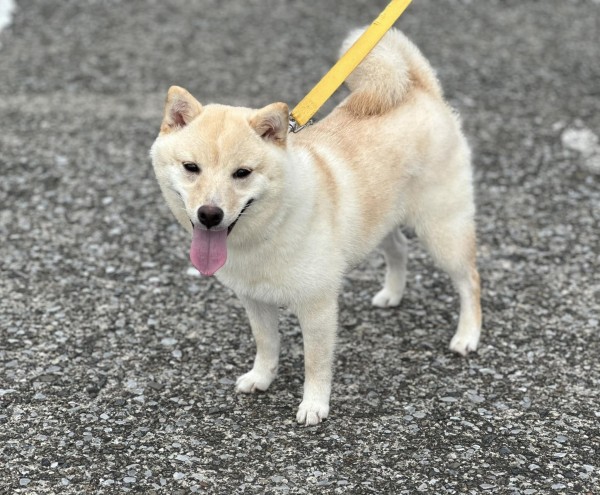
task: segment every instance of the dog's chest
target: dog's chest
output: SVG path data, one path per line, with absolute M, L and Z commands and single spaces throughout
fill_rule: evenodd
M 272 304 L 291 306 L 295 304 L 301 299 L 313 297 L 330 286 L 332 282 L 339 276 L 334 269 L 335 263 L 311 263 L 309 259 L 298 252 L 294 255 L 277 256 L 274 252 L 269 255 L 265 253 L 261 256 L 244 255 L 231 257 L 223 268 L 217 273 L 217 277 L 222 283 L 230 288 L 239 296 L 246 297 Z

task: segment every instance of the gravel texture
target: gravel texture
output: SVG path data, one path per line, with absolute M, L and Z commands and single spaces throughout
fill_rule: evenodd
M 465 360 L 446 350 L 457 320 L 457 299 L 450 283 L 411 236 L 408 290 L 399 309 L 371 309 L 369 300 L 382 281 L 382 260 L 375 254 L 348 275 L 341 301 L 341 319 L 331 418 L 318 427 L 300 428 L 293 419 L 302 394 L 302 346 L 296 319 L 284 311 L 280 325 L 284 340 L 280 375 L 267 393 L 249 397 L 234 394 L 233 380 L 251 367 L 254 348 L 243 309 L 233 295 L 215 280 L 196 277 L 187 259 L 188 240 L 164 206 L 149 163 L 148 150 L 158 130 L 164 94 L 171 83 L 187 87 L 202 101 L 260 106 L 280 99 L 294 105 L 330 65 L 347 30 L 373 19 L 386 1 L 218 1 L 20 0 L 11 26 L 0 35 L 0 494 L 216 493 L 537 494 L 600 494 L 600 145 L 600 5 L 597 1 L 415 0 L 398 25 L 418 43 L 437 69 L 450 102 L 461 112 L 475 157 L 484 321 L 481 350 Z

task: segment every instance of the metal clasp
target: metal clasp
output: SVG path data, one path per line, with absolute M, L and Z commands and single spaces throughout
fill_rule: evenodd
M 312 118 L 304 125 L 299 125 L 292 115 L 290 113 L 289 118 L 289 131 L 293 133 L 297 133 L 299 132 L 306 127 L 311 125 L 314 123 Z

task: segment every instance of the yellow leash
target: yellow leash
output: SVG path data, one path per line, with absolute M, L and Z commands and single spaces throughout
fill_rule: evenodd
M 410 4 L 412 0 L 392 0 L 375 20 L 360 37 L 344 54 L 338 61 L 297 105 L 290 114 L 290 128 L 292 132 L 297 132 L 307 125 L 315 114 L 339 87 L 351 73 L 370 52 Z

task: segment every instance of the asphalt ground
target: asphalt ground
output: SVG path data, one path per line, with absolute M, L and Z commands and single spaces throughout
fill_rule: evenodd
M 345 33 L 375 17 L 386 1 L 220 1 L 19 0 L 13 21 L 0 35 L 0 494 L 214 493 L 541 494 L 600 494 L 600 276 L 600 61 L 600 5 L 598 1 L 415 0 L 398 24 L 420 47 L 438 71 L 449 101 L 460 111 L 474 154 L 484 326 L 480 350 L 464 360 L 446 349 L 456 324 L 458 301 L 449 281 L 411 236 L 407 293 L 399 309 L 372 309 L 369 301 L 382 282 L 382 259 L 375 253 L 348 275 L 341 298 L 340 331 L 330 418 L 319 426 L 304 428 L 294 423 L 303 377 L 301 336 L 295 317 L 282 313 L 283 350 L 279 377 L 266 394 L 236 396 L 233 381 L 250 368 L 255 350 L 244 312 L 234 295 L 215 280 L 195 276 L 186 255 L 190 243 L 163 203 L 147 155 L 160 124 L 163 98 L 171 83 L 186 87 L 202 101 L 260 107 L 276 100 L 295 104 L 334 61 Z

